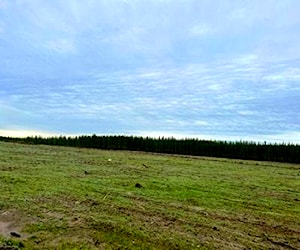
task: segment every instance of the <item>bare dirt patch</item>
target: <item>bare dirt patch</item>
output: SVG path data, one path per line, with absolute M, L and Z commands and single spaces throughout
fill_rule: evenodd
M 18 234 L 18 235 L 22 236 L 20 232 L 21 230 L 20 218 L 18 212 L 15 210 L 9 210 L 0 213 L 0 235 L 1 235 L 5 237 L 13 237 Z
M 7 222 L 1 222 L 0 220 L 0 235 L 1 235 L 5 237 L 9 237 L 11 234 L 11 233 L 19 231 L 18 228 L 13 225 L 13 223 Z

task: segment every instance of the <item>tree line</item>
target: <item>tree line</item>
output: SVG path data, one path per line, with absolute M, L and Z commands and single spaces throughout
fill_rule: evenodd
M 8 137 L 0 137 L 0 141 L 16 142 L 30 144 L 40 144 L 66 146 L 77 147 L 102 149 L 113 150 L 120 150 L 141 151 L 159 153 L 175 154 L 199 156 L 218 157 L 222 158 L 241 159 L 247 160 L 270 161 L 284 162 L 293 163 L 300 163 L 300 145 L 296 144 L 287 144 L 283 143 L 279 144 L 272 144 L 251 142 L 239 141 L 234 142 L 228 141 L 214 141 L 195 139 L 180 139 L 160 137 L 160 138 L 129 136 L 100 136 L 94 135 L 90 136 L 84 135 L 83 136 L 71 137 L 59 136 L 61 137 L 47 137 L 49 138 L 39 137 L 16 138 Z

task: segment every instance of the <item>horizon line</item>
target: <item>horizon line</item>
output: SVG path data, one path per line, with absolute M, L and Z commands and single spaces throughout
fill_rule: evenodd
M 207 141 L 214 141 L 237 142 L 242 142 L 273 144 L 285 144 L 300 145 L 300 133 L 297 132 L 288 134 L 276 135 L 257 135 L 253 136 L 223 135 L 198 135 L 192 134 L 174 133 L 159 131 L 140 131 L 128 133 L 75 133 L 71 133 L 49 132 L 33 130 L 0 130 L 0 137 L 15 138 L 24 139 L 22 138 L 33 137 L 49 138 L 58 137 L 56 138 L 62 137 L 73 138 L 81 136 L 91 136 L 95 135 L 100 137 L 103 136 L 121 136 L 149 138 L 156 139 L 163 138 L 170 139 L 172 138 L 177 140 L 188 139 L 195 139 Z M 286 138 L 290 136 L 296 140 L 292 140 Z

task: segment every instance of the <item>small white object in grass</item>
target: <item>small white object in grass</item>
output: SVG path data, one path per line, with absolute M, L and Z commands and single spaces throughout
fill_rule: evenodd
M 108 161 L 111 162 L 113 160 L 109 158 Z

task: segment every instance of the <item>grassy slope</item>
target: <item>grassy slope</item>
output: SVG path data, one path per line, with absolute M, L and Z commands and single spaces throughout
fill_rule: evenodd
M 295 249 L 300 247 L 300 169 L 299 165 L 219 159 L 158 155 L 134 152 L 106 151 L 61 147 L 35 146 L 6 143 L 0 143 L 0 223 L 9 223 L 21 232 L 22 236 L 21 240 L 12 240 L 6 235 L 0 238 L 0 243 L 25 245 L 28 249 L 114 249 L 122 248 L 135 249 L 235 249 L 252 248 L 256 249 L 271 248 Z M 135 187 L 135 183 L 140 183 L 142 188 Z

